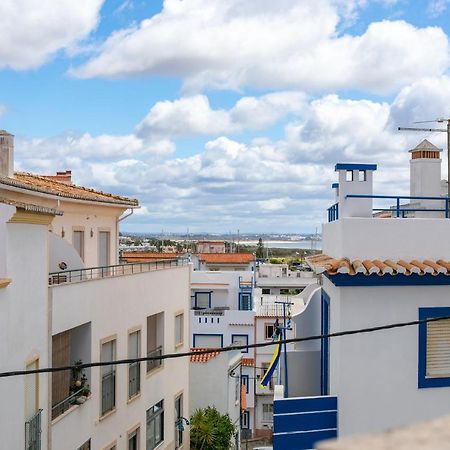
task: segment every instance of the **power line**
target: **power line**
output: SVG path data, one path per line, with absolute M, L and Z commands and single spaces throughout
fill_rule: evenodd
M 5 372 L 0 372 L 0 378 L 4 378 L 31 374 L 44 373 L 50 373 L 76 369 L 81 369 L 93 367 L 98 367 L 114 365 L 123 365 L 138 362 L 143 362 L 178 358 L 206 354 L 227 352 L 237 350 L 243 350 L 253 348 L 258 348 L 287 343 L 285 344 L 300 342 L 304 342 L 322 339 L 339 337 L 374 332 L 391 329 L 400 328 L 445 320 L 450 319 L 450 316 L 442 316 L 405 322 L 401 322 L 373 327 L 364 328 L 298 338 L 294 338 L 282 340 L 243 345 L 235 345 L 227 347 L 223 347 L 204 349 L 186 352 L 164 354 L 159 356 L 124 359 L 80 364 L 74 365 L 27 370 L 20 370 Z

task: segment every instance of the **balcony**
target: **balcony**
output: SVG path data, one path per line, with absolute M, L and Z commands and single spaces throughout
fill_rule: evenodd
M 154 359 L 156 360 L 151 360 L 147 361 L 147 373 L 157 368 L 162 366 L 162 360 L 160 359 Z M 160 357 L 162 354 L 162 346 L 160 346 L 155 349 L 148 351 L 147 356 L 148 357 L 150 358 L 155 357 Z
M 180 259 L 176 260 L 166 260 L 115 265 L 103 266 L 63 271 L 49 273 L 48 285 L 55 285 L 93 280 L 94 279 L 98 279 L 137 274 L 187 265 L 188 261 L 184 259 Z
M 68 411 L 72 406 L 79 405 L 83 404 L 86 400 L 90 393 L 90 389 L 84 386 L 78 390 L 74 392 L 66 398 L 52 406 L 52 420 L 58 417 Z
M 41 450 L 41 418 L 42 408 L 38 412 L 27 421 L 25 423 L 25 450 Z

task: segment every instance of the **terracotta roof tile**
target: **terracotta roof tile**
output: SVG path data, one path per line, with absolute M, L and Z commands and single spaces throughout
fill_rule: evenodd
M 250 253 L 203 253 L 198 255 L 200 260 L 210 264 L 246 264 L 254 261 L 254 255 Z
M 254 366 L 255 363 L 253 358 L 242 358 L 241 361 L 242 366 L 247 366 L 249 367 Z
M 322 254 L 306 258 L 309 265 L 316 273 L 321 273 L 325 272 L 329 275 L 333 276 L 339 273 L 352 275 L 361 274 L 367 275 L 376 274 L 380 276 L 390 275 L 388 276 L 417 274 L 422 275 L 429 274 L 436 275 L 441 274 L 450 275 L 450 263 L 441 259 L 434 261 L 427 259 L 420 261 L 416 259 L 409 261 L 402 260 L 394 261 L 389 259 L 384 261 L 377 259 L 366 259 L 362 261 L 358 259 L 351 261 L 345 258 L 337 259 Z
M 132 206 L 138 206 L 138 200 L 122 196 L 107 193 L 100 191 L 63 182 L 50 178 L 29 173 L 15 172 L 14 178 L 6 177 L 0 177 L 0 185 L 6 186 L 10 186 L 28 190 L 34 192 L 38 192 L 65 198 L 70 198 L 79 200 L 90 201 L 105 203 L 110 203 L 129 207 Z
M 217 351 L 214 351 L 214 352 L 195 355 L 190 356 L 190 361 L 194 363 L 205 363 L 212 359 L 216 357 L 221 353 Z M 191 348 L 191 352 L 192 350 L 193 352 L 207 350 L 207 348 Z

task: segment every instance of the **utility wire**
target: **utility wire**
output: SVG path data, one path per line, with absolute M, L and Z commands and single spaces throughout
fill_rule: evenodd
M 143 362 L 178 358 L 206 354 L 227 352 L 237 350 L 243 350 L 253 348 L 258 348 L 287 343 L 305 342 L 322 339 L 361 334 L 406 327 L 450 319 L 450 316 L 442 316 L 405 322 L 401 322 L 365 328 L 337 332 L 333 333 L 309 336 L 305 337 L 243 345 L 235 345 L 227 347 L 210 348 L 186 352 L 164 354 L 160 356 L 135 358 L 106 361 L 47 368 L 27 370 L 18 370 L 6 372 L 0 372 L 0 378 L 4 378 L 31 374 L 44 373 L 51 373 L 75 369 L 81 369 L 93 367 L 98 367 L 129 364 L 137 362 Z

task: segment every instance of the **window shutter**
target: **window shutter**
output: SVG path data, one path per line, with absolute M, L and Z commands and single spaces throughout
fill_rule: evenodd
M 450 319 L 448 319 L 427 323 L 427 340 L 426 363 L 426 378 L 433 378 L 450 377 Z

